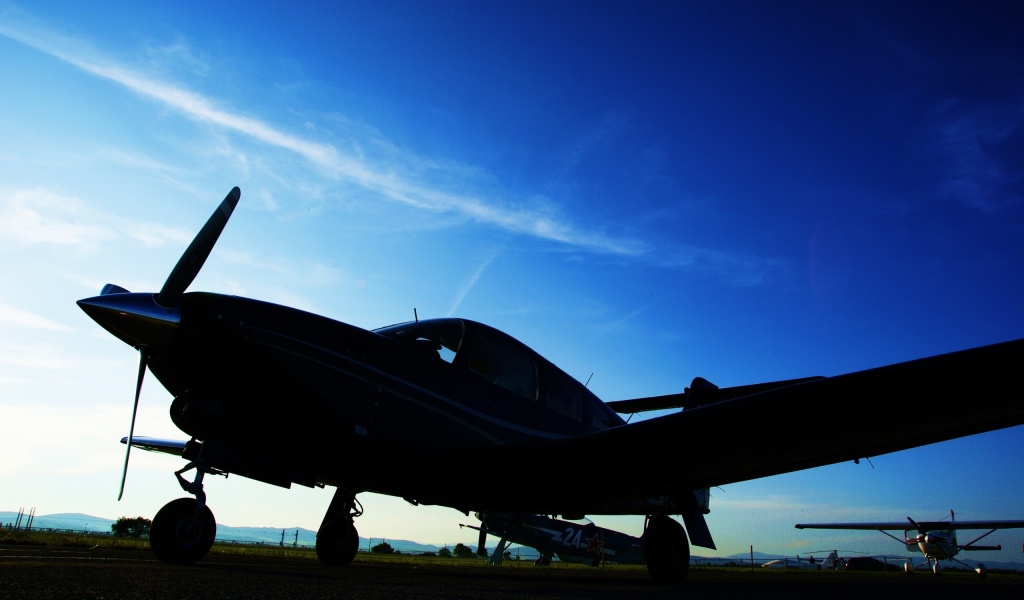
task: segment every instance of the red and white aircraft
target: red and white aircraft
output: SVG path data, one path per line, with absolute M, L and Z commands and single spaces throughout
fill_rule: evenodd
M 845 523 L 826 523 L 796 524 L 795 527 L 801 529 L 827 529 L 876 530 L 906 545 L 908 550 L 918 549 L 925 557 L 926 561 L 916 567 L 909 562 L 904 565 L 905 572 L 912 573 L 915 569 L 928 565 L 936 576 L 941 572 L 939 560 L 951 560 L 969 569 L 972 568 L 954 557 L 961 551 L 970 551 L 1001 550 L 1001 545 L 989 546 L 974 545 L 979 541 L 999 529 L 1024 528 L 1024 521 L 1008 520 L 969 521 L 954 522 L 954 511 L 950 510 L 950 521 L 941 521 L 919 522 L 907 517 L 910 526 L 903 522 Z M 962 529 L 989 530 L 967 543 L 962 545 L 957 542 L 956 531 Z M 904 530 L 904 540 L 888 532 L 894 530 Z M 985 566 L 979 563 L 975 571 L 981 575 L 985 575 Z

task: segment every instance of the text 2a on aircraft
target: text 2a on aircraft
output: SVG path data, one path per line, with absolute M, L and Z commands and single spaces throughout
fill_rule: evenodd
M 813 377 L 720 389 L 698 378 L 682 394 L 605 403 L 532 349 L 496 329 L 464 319 L 439 319 L 403 324 L 372 331 L 300 310 L 252 299 L 206 292 L 186 292 L 214 246 L 241 194 L 235 187 L 191 242 L 158 293 L 133 293 L 109 283 L 98 296 L 78 301 L 81 308 L 105 329 L 140 352 L 139 374 L 124 468 L 133 445 L 175 454 L 189 462 L 175 474 L 188 497 L 169 502 L 154 518 L 150 541 L 156 555 L 167 562 L 191 563 L 204 557 L 212 543 L 216 526 L 203 489 L 204 476 L 231 473 L 285 487 L 295 484 L 337 488 L 317 535 L 318 556 L 328 565 L 348 564 L 359 547 L 354 521 L 363 512 L 355 496 L 370 491 L 469 512 L 554 515 L 617 514 L 648 516 L 644 533 L 645 561 L 655 580 L 683 580 L 689 565 L 689 543 L 714 548 L 705 520 L 708 487 L 841 462 L 1024 423 L 1024 382 L 1019 374 L 1024 358 L 1024 339 L 831 377 Z M 186 442 L 135 441 L 134 423 L 143 377 L 148 369 L 171 394 L 171 421 L 192 439 Z M 856 397 L 864 409 L 849 415 L 839 429 L 818 409 L 823 398 Z M 615 412 L 685 407 L 683 411 L 626 424 Z M 275 444 L 281 428 L 309 431 L 302 444 Z M 922 412 L 911 398 L 928 397 L 933 410 Z M 571 465 L 574 485 L 565 485 L 567 464 Z M 884 407 L 887 420 L 872 417 Z M 414 460 L 428 450 L 431 461 Z M 681 515 L 686 529 L 669 515 Z

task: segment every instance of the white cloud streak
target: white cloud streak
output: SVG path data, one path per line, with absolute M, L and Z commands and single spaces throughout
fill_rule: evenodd
M 229 130 L 272 146 L 295 153 L 321 169 L 331 177 L 346 179 L 395 201 L 424 210 L 453 212 L 475 221 L 499 227 L 512 232 L 561 243 L 589 252 L 620 255 L 640 255 L 646 252 L 646 246 L 637 240 L 616 239 L 600 234 L 581 232 L 570 224 L 536 211 L 505 207 L 478 197 L 450 193 L 369 165 L 362 157 L 344 155 L 331 145 L 308 140 L 282 131 L 254 117 L 237 114 L 216 106 L 213 101 L 195 92 L 147 77 L 80 48 L 81 44 L 49 34 L 0 24 L 0 34 L 20 42 L 74 66 L 82 71 L 122 86 L 140 95 L 165 105 L 198 122 Z
M 500 252 L 500 250 L 495 250 L 481 263 L 465 282 L 455 298 L 451 307 L 448 312 L 448 316 L 455 314 L 462 302 L 476 284 L 493 261 Z
M 0 190 L 0 239 L 3 243 L 26 246 L 46 244 L 84 248 L 119 237 L 129 237 L 151 247 L 158 246 L 168 241 L 179 243 L 190 241 L 193 236 L 188 232 L 167 227 L 163 225 L 137 222 L 93 209 L 77 198 L 63 195 L 45 189 L 31 189 L 5 192 Z
M 63 332 L 70 331 L 69 327 L 36 314 L 8 305 L 0 304 L 0 325 L 14 326 L 23 328 L 56 332 Z

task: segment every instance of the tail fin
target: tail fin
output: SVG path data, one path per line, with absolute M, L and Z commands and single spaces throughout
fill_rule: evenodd
M 821 569 L 824 570 L 828 569 L 833 570 L 838 570 L 841 566 L 841 559 L 839 558 L 836 550 L 832 550 L 822 562 Z

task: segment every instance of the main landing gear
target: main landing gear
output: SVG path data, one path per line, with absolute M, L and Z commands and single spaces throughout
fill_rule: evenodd
M 202 482 L 205 473 L 222 474 L 214 470 L 191 463 L 175 474 L 182 488 L 187 492 L 193 494 L 196 498 L 180 498 L 167 503 L 154 517 L 150 531 L 150 546 L 157 558 L 164 562 L 174 564 L 191 564 L 203 558 L 211 548 L 216 534 L 216 523 L 212 512 L 206 504 L 206 497 Z M 190 483 L 182 477 L 182 473 L 194 468 L 196 472 L 194 480 Z
M 329 506 L 323 522 L 318 531 L 316 541 L 316 550 L 318 558 L 323 564 L 333 566 L 345 566 L 352 562 L 358 550 L 359 539 L 357 531 L 354 525 L 354 518 L 362 514 L 362 506 L 355 498 L 355 494 L 349 490 L 339 487 L 336 492 Z
M 643 537 L 644 554 L 649 574 L 658 583 L 675 583 L 682 582 L 688 574 L 690 555 L 689 545 L 685 531 L 679 523 L 667 515 L 655 515 L 648 518 Z

